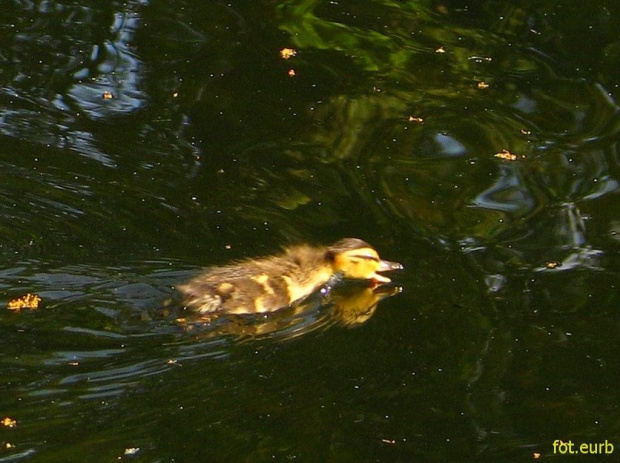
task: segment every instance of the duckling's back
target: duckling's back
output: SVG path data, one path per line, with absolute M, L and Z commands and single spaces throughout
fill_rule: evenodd
M 325 262 L 325 249 L 300 246 L 288 249 L 283 255 L 257 260 L 249 260 L 233 265 L 212 268 L 189 282 L 177 287 L 184 298 L 183 302 L 186 307 L 199 313 L 219 312 L 234 313 L 262 313 L 274 311 L 287 306 L 308 295 L 327 281 L 331 275 L 331 267 Z

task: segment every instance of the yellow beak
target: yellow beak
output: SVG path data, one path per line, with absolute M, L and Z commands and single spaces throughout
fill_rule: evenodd
M 400 270 L 404 268 L 403 265 L 397 262 L 392 262 L 384 260 L 379 260 L 379 266 L 376 271 L 372 276 L 372 279 L 382 283 L 388 283 L 392 280 L 384 276 L 377 273 L 378 272 L 382 272 L 396 270 Z

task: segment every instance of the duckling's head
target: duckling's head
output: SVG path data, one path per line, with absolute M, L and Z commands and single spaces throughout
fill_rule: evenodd
M 380 258 L 376 250 L 372 248 L 369 244 L 359 239 L 353 238 L 344 238 L 328 248 L 328 253 L 332 261 L 333 268 L 335 273 L 341 273 L 345 278 L 364 279 L 368 279 L 383 283 L 389 282 L 392 280 L 376 272 L 402 269 L 404 267 L 400 263 L 387 261 Z

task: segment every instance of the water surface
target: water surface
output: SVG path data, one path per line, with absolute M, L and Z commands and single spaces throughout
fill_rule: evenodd
M 16 427 L 0 426 L 0 461 L 203 461 L 527 461 L 554 456 L 554 440 L 590 443 L 609 441 L 620 451 L 618 419 L 618 292 L 620 213 L 618 174 L 620 12 L 615 2 L 529 2 L 341 1 L 219 2 L 187 1 L 31 2 L 12 0 L 3 8 L 0 39 L 0 287 L 3 303 L 31 292 L 43 298 L 41 310 L 0 313 L 1 414 L 16 421 Z M 224 323 L 188 330 L 161 310 L 174 285 L 210 265 L 272 253 L 293 242 L 331 243 L 349 235 L 367 240 L 386 258 L 406 265 L 394 278 L 402 293 L 384 299 L 363 323 L 340 323 L 318 300 L 302 318 L 290 312 L 233 329 Z M 283 47 L 297 51 L 289 60 L 280 55 Z

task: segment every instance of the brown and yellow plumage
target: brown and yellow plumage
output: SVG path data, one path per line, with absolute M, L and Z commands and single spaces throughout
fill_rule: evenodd
M 190 309 L 200 313 L 222 312 L 239 314 L 246 313 L 265 313 L 296 304 L 330 281 L 334 275 L 341 275 L 346 278 L 374 280 L 378 283 L 385 283 L 391 280 L 377 272 L 400 269 L 402 265 L 380 259 L 376 251 L 368 244 L 356 238 L 346 238 L 330 246 L 319 246 L 299 245 L 286 248 L 282 254 L 266 258 L 246 260 L 236 264 L 208 269 L 205 273 L 184 284 L 177 287 L 183 298 L 183 304 Z

